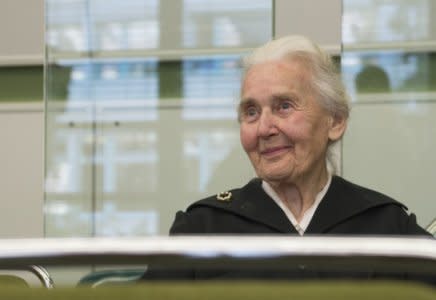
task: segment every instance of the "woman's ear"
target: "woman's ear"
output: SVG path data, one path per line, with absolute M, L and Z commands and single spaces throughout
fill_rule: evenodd
M 328 135 L 330 142 L 334 142 L 340 139 L 343 135 L 346 129 L 347 125 L 347 120 L 345 117 L 339 116 L 329 117 L 329 130 Z

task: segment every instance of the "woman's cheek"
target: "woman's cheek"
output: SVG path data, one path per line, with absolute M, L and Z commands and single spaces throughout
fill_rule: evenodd
M 240 136 L 241 144 L 245 151 L 248 152 L 252 151 L 257 148 L 256 147 L 257 143 L 256 134 L 254 130 L 248 126 L 246 125 L 241 125 L 240 130 Z

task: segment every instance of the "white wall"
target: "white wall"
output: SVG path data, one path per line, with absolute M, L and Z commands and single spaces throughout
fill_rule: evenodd
M 330 0 L 326 1 L 312 0 L 297 1 L 281 0 L 275 0 L 274 33 L 275 37 L 281 37 L 290 34 L 298 34 L 306 36 L 312 39 L 319 44 L 330 53 L 339 54 L 341 49 L 341 14 L 342 0 Z
M 43 98 L 37 103 L 0 103 L 0 238 L 37 237 L 43 236 L 43 148 L 44 127 Z M 0 66 L 29 65 L 42 65 L 44 54 L 44 0 L 0 0 L 0 36 L 2 40 L 0 44 Z
M 0 137 L 1 141 L 0 154 L 0 238 L 43 237 L 43 148 L 44 116 L 41 102 L 27 104 L 0 104 Z
M 0 5 L 0 35 L 1 39 L 0 48 L 0 65 L 5 65 L 42 64 L 44 56 L 44 0 L 1 0 Z

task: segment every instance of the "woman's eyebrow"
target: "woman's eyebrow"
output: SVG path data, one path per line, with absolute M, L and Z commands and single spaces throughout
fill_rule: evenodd
M 239 106 L 244 105 L 248 103 L 252 103 L 255 102 L 255 99 L 251 97 L 247 97 L 249 98 L 243 98 L 241 99 L 239 105 L 241 105 Z
M 296 96 L 292 93 L 282 92 L 284 93 L 275 93 L 272 97 L 273 100 L 290 99 L 296 98 L 294 97 Z
M 247 106 L 248 105 L 255 103 L 255 99 L 254 99 L 250 97 L 251 98 L 242 98 L 239 103 L 238 110 L 242 109 L 242 108 Z

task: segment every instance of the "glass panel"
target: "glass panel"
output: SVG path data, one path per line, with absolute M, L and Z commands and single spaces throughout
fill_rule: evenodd
M 436 128 L 432 117 L 436 112 L 436 101 L 433 97 L 433 101 L 414 104 L 410 102 L 404 103 L 384 103 L 364 105 L 356 105 L 353 109 L 353 114 L 349 125 L 348 132 L 344 139 L 344 154 L 343 159 L 345 176 L 356 180 L 385 193 L 406 204 L 412 211 L 418 215 L 418 220 L 425 228 L 435 217 L 436 207 L 432 201 L 434 178 L 436 178 L 436 172 L 434 154 L 436 147 L 434 140 L 428 137 L 436 136 Z
M 433 1 L 426 0 L 343 0 L 343 22 L 342 39 L 344 44 L 348 47 L 355 47 L 365 43 L 382 44 L 394 44 L 394 42 L 404 42 L 408 44 L 412 44 L 416 41 L 432 41 L 435 33 L 432 29 L 433 16 L 431 12 Z
M 46 0 L 46 14 L 48 23 L 47 32 L 47 46 L 49 46 L 51 57 L 57 53 L 93 51 L 122 50 L 147 49 L 157 48 L 159 40 L 158 22 L 159 0 L 149 0 L 145 1 L 135 0 L 114 1 L 102 0 Z
M 182 35 L 182 47 L 210 48 L 219 47 L 251 47 L 259 45 L 271 38 L 272 28 L 272 1 L 250 0 L 240 0 L 236 1 L 230 0 L 213 1 L 195 0 L 185 0 L 183 3 L 183 23 L 184 27 Z
M 406 204 L 410 210 L 418 215 L 418 222 L 425 228 L 436 216 L 436 206 L 431 200 L 434 194 L 431 190 L 432 180 L 436 175 L 435 169 L 436 161 L 432 155 L 436 150 L 436 144 L 432 139 L 436 130 L 432 117 L 435 112 L 436 96 L 434 92 L 436 88 L 436 40 L 435 31 L 436 2 L 424 0 L 391 1 L 384 0 L 343 0 L 343 44 L 342 68 L 343 76 L 353 102 L 353 109 L 348 130 L 343 142 L 343 173 L 345 177 L 389 195 Z
M 240 76 L 240 56 L 252 47 L 271 39 L 272 1 L 260 0 L 168 1 L 133 0 L 123 1 L 75 0 L 47 0 L 47 59 L 46 72 L 47 108 L 46 137 L 46 199 L 45 215 L 47 236 L 113 236 L 166 234 L 177 210 L 183 209 L 191 202 L 229 187 L 242 185 L 253 176 L 248 160 L 241 151 L 235 105 L 238 99 Z
M 195 0 L 126 0 L 122 1 L 110 0 L 46 0 L 49 25 L 47 29 L 47 43 L 50 48 L 51 55 L 68 52 L 102 51 L 158 49 L 244 47 L 257 46 L 270 38 L 272 31 L 272 1 L 262 0 L 215 0 L 211 1 Z

